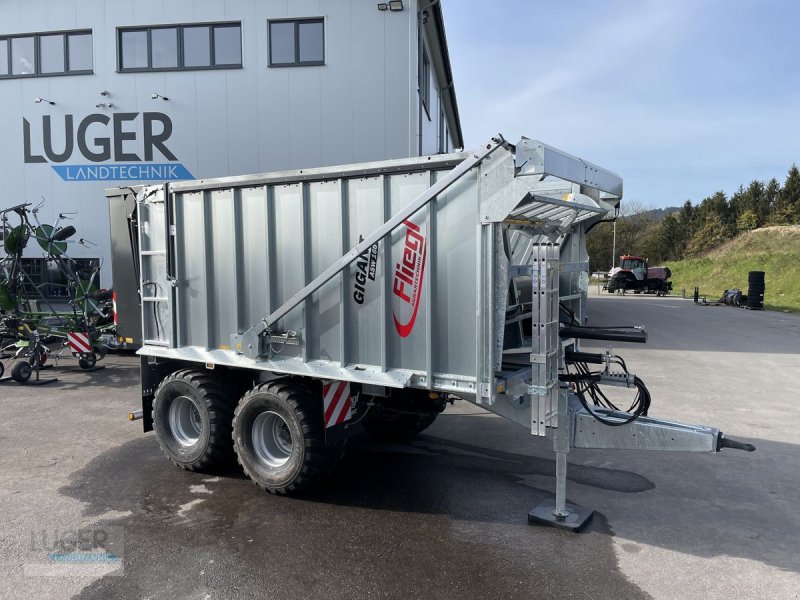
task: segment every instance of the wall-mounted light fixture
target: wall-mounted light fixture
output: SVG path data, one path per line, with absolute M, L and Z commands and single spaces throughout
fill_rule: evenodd
M 114 106 L 115 105 L 111 102 L 107 102 L 109 103 L 100 103 L 96 104 L 96 108 L 113 108 Z
M 43 102 L 47 103 L 51 105 L 57 104 L 53 101 L 45 99 L 40 97 L 36 97 L 33 102 L 38 104 Z
M 169 98 L 160 94 L 154 92 L 151 96 L 151 99 L 155 100 L 156 99 L 160 98 L 165 101 L 169 100 Z
M 100 90 L 100 95 L 104 97 L 110 95 L 109 91 L 103 90 L 101 92 Z
M 384 11 L 388 10 L 397 12 L 404 10 L 403 1 L 401 0 L 392 0 L 387 3 L 381 3 L 377 4 L 378 11 Z

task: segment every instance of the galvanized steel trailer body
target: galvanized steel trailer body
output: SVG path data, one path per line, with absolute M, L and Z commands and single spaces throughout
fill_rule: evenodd
M 566 501 L 566 458 L 570 447 L 718 451 L 724 439 L 716 428 L 690 426 L 644 417 L 618 428 L 598 423 L 558 374 L 564 373 L 565 353 L 579 351 L 579 339 L 564 337 L 560 316 L 567 310 L 577 327 L 586 324 L 588 273 L 585 233 L 590 225 L 614 214 L 623 192 L 620 176 L 542 143 L 524 138 L 513 146 L 498 136 L 473 153 L 461 153 L 345 166 L 165 184 L 137 189 L 143 342 L 142 355 L 143 413 L 148 416 L 156 384 L 169 372 L 190 364 L 246 370 L 262 381 L 289 376 L 350 383 L 366 394 L 385 396 L 390 389 L 419 388 L 468 400 L 553 440 L 557 470 L 556 502 L 533 510 L 530 519 L 578 529 L 592 512 L 568 507 Z M 606 410 L 605 420 L 624 420 L 628 415 Z M 603 384 L 631 385 L 608 374 Z

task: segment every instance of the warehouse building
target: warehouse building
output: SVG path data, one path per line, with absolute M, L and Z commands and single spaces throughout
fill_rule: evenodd
M 38 219 L 51 224 L 61 215 L 79 231 L 68 253 L 89 265 L 101 260 L 102 285 L 111 286 L 109 227 L 104 188 L 170 180 L 204 178 L 435 154 L 463 147 L 463 143 L 440 3 L 436 0 L 395 0 L 385 3 L 366 0 L 170 0 L 140 0 L 132 4 L 105 0 L 5 0 L 0 5 L 0 175 L 3 185 L 0 209 L 24 202 L 40 205 Z M 33 243 L 27 250 L 32 270 L 47 278 L 46 268 L 34 269 L 42 251 Z

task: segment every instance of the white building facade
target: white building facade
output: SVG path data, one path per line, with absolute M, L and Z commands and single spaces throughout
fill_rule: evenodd
M 196 179 L 435 154 L 463 147 L 463 142 L 440 5 L 428 0 L 406 0 L 383 3 L 367 0 L 144 0 L 128 3 L 106 0 L 2 0 L 0 8 L 0 174 L 3 184 L 0 208 L 28 202 L 41 205 L 39 219 L 51 223 L 64 213 L 81 237 L 97 245 L 72 245 L 68 253 L 77 258 L 103 260 L 102 285 L 110 286 L 110 240 L 104 188 L 178 179 Z M 33 243 L 28 250 L 31 259 L 42 254 Z

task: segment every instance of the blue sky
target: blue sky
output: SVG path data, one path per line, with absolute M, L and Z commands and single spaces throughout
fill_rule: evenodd
M 513 142 L 523 135 L 541 140 L 619 173 L 625 181 L 625 198 L 648 207 L 680 205 L 687 199 L 698 201 L 720 189 L 729 194 L 750 180 L 776 178 L 782 183 L 792 162 L 800 164 L 800 0 L 527 0 L 442 0 L 456 89 L 467 148 L 476 146 L 499 131 Z

